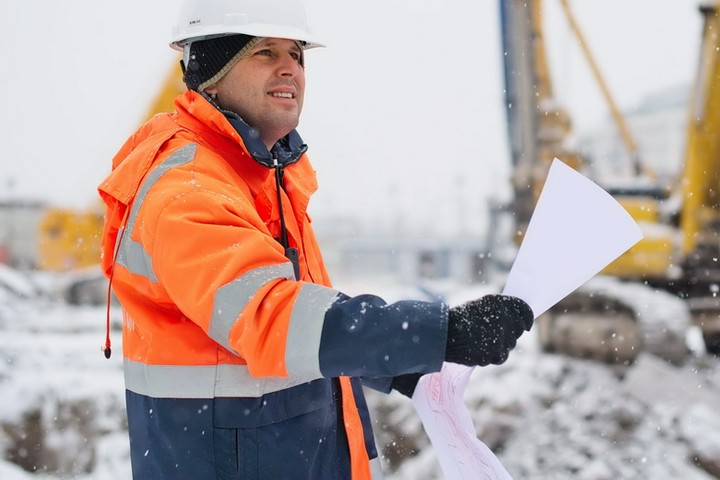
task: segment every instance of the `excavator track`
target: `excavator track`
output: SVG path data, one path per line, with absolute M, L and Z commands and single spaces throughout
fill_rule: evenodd
M 720 298 L 713 296 L 711 297 L 694 298 L 688 301 L 690 312 L 692 317 L 692 321 L 701 331 L 707 351 L 712 354 L 720 356 Z
M 557 158 L 581 171 L 596 172 L 594 180 L 616 198 L 643 229 L 645 237 L 602 272 L 620 282 L 611 289 L 581 288 L 538 319 L 541 346 L 547 350 L 613 363 L 632 363 L 640 350 L 647 350 L 673 362 L 682 362 L 687 350 L 685 336 L 691 328 L 701 332 L 707 353 L 720 355 L 720 243 L 720 144 L 717 133 L 720 127 L 720 56 L 716 55 L 720 47 L 720 0 L 700 2 L 699 12 L 702 16 L 702 35 L 695 81 L 691 90 L 686 128 L 685 149 L 677 163 L 677 171 L 658 175 L 644 156 L 612 95 L 567 0 L 561 0 L 561 6 L 574 37 L 606 102 L 627 154 L 607 158 L 591 158 L 574 146 L 572 120 L 555 93 L 548 61 L 543 0 L 499 0 L 505 86 L 505 98 L 512 172 L 513 197 L 507 208 L 514 226 L 511 234 L 517 245 L 521 241 L 553 158 Z M 627 167 L 603 179 L 601 164 L 608 160 Z M 652 309 L 653 302 L 664 306 L 672 314 Z
M 686 341 L 687 333 L 692 326 L 691 315 L 687 302 L 664 291 L 643 285 L 625 282 L 609 277 L 598 277 L 571 294 L 537 319 L 539 343 L 545 351 L 561 353 L 576 357 L 590 359 L 610 364 L 632 364 L 641 351 L 648 351 L 672 363 L 682 364 L 690 353 Z

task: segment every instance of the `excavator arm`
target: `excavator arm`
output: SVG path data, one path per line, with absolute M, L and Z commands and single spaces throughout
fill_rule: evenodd
M 678 173 L 681 192 L 675 191 L 674 198 L 680 197 L 681 209 L 668 212 L 667 205 L 673 191 L 671 185 L 661 185 L 643 162 L 636 142 L 601 73 L 567 0 L 558 0 L 572 32 L 604 98 L 632 164 L 630 177 L 615 185 L 599 178 L 593 178 L 619 201 L 644 230 L 645 238 L 603 271 L 604 276 L 649 287 L 648 292 L 660 288 L 687 300 L 696 322 L 703 330 L 709 350 L 720 354 L 720 304 L 716 298 L 720 283 L 720 154 L 720 65 L 718 61 L 720 23 L 716 5 L 701 8 L 705 18 L 703 48 L 689 127 L 685 170 Z M 543 18 L 543 0 L 499 0 L 504 67 L 506 112 L 512 167 L 513 200 L 504 210 L 512 214 L 516 242 L 521 240 L 552 160 L 555 156 L 591 177 L 594 170 L 592 161 L 573 149 L 570 117 L 554 97 L 547 57 Z M 625 301 L 595 292 L 580 291 L 574 294 L 539 319 L 540 341 L 546 349 L 612 362 L 631 362 L 643 347 L 677 361 L 682 355 L 684 337 L 681 318 L 675 339 L 663 338 L 654 339 L 644 331 L 635 309 Z
M 682 202 L 679 225 L 682 238 L 681 246 L 683 279 L 675 288 L 688 300 L 694 321 L 701 329 L 709 351 L 720 354 L 720 300 L 718 296 L 720 289 L 720 134 L 720 34 L 720 1 L 700 6 L 703 17 L 702 41 L 697 73 L 689 110 L 685 164 L 680 187 Z

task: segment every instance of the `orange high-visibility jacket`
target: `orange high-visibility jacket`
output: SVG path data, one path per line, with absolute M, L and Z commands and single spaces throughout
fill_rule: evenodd
M 417 302 L 393 309 L 401 313 L 390 315 L 384 303 L 373 297 L 353 300 L 332 288 L 306 211 L 311 194 L 317 189 L 315 174 L 295 131 L 288 138 L 290 155 L 283 162 L 279 205 L 276 172 L 266 150 L 248 127 L 244 135 L 228 118 L 197 92 L 189 91 L 176 100 L 177 113 L 156 115 L 129 139 L 114 158 L 112 172 L 98 189 L 107 206 L 102 265 L 123 308 L 123 354 L 128 403 L 137 396 L 154 401 L 152 409 L 163 408 L 160 399 L 263 399 L 258 418 L 268 415 L 268 399 L 297 392 L 292 414 L 283 407 L 269 417 L 271 423 L 318 408 L 317 391 L 341 407 L 346 440 L 353 479 L 370 478 L 369 459 L 377 456 L 367 422 L 363 429 L 361 418 L 367 417 L 360 389 L 342 375 L 384 377 L 411 372 L 437 371 L 442 363 L 447 317 L 446 306 Z M 128 405 L 133 465 L 148 461 L 139 430 L 161 425 L 153 418 L 133 431 L 133 423 L 145 421 Z M 281 242 L 280 207 L 283 213 L 289 245 L 298 250 L 299 280 Z M 371 347 L 381 359 L 364 360 L 356 355 Z M 361 331 L 363 323 L 384 327 Z M 183 461 L 173 456 L 169 463 Z

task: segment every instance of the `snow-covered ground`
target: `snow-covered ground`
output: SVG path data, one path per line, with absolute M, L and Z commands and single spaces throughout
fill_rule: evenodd
M 720 478 L 720 359 L 698 353 L 678 367 L 650 354 L 641 354 L 633 367 L 616 367 L 541 352 L 533 332 L 522 338 L 506 365 L 475 369 L 465 396 L 480 438 L 492 448 L 515 479 L 557 479 L 608 480 L 612 479 L 701 480 Z M 114 355 L 107 361 L 99 350 L 104 341 L 104 307 L 73 307 L 57 301 L 33 297 L 21 298 L 0 288 L 0 480 L 58 479 L 97 480 L 126 480 L 131 478 L 125 429 L 119 331 L 113 331 Z M 410 400 L 396 393 L 387 396 L 368 391 L 388 480 L 442 479 L 439 467 Z M 380 292 L 390 300 L 423 294 L 420 290 L 388 283 L 369 281 L 342 285 L 348 293 Z M 432 287 L 443 292 L 452 304 L 492 290 L 491 286 L 458 291 L 451 287 Z M 654 311 L 668 311 L 659 296 Z M 115 326 L 120 312 L 117 306 L 113 311 Z

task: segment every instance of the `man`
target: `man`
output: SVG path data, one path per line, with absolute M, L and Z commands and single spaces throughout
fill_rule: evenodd
M 102 265 L 123 308 L 123 345 L 127 411 L 134 479 L 380 479 L 379 459 L 359 379 L 387 393 L 393 388 L 410 397 L 421 374 L 440 370 L 443 360 L 477 366 L 503 362 L 521 334 L 532 326 L 532 310 L 521 300 L 494 294 L 452 309 L 441 303 L 406 301 L 389 305 L 374 295 L 350 297 L 332 288 L 306 211 L 317 181 L 296 128 L 303 106 L 305 83 L 305 50 L 316 45 L 307 30 L 301 0 L 196 0 L 187 2 L 173 46 L 183 50 L 184 80 L 189 90 L 175 100 L 176 113 L 155 116 L 128 140 L 113 160 L 113 171 L 98 189 L 107 206 Z

